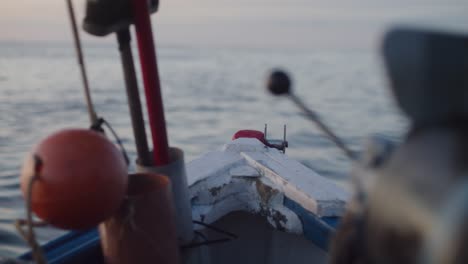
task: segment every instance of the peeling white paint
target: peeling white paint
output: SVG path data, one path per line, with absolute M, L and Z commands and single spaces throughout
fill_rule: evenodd
M 250 166 L 244 165 L 240 166 L 239 166 L 232 168 L 231 168 L 229 172 L 232 177 L 259 177 L 261 176 L 259 171 L 254 168 Z
M 344 207 L 350 196 L 347 192 L 337 185 L 296 161 L 289 158 L 275 149 L 266 152 L 244 153 L 241 154 L 247 161 L 251 165 L 261 171 L 263 177 L 265 177 L 273 181 L 287 197 L 297 202 L 303 207 L 309 211 L 321 216 L 341 216 L 344 211 Z
M 301 221 L 297 215 L 295 213 L 285 207 L 279 206 L 272 209 L 280 214 L 284 215 L 287 220 L 286 222 L 282 223 L 283 224 L 282 228 L 283 228 L 290 233 L 298 234 L 302 234 L 303 230 Z M 278 229 L 279 227 L 276 226 L 275 221 L 271 218 L 273 217 L 267 217 L 268 222 L 273 226 Z
M 339 216 L 343 214 L 346 202 L 350 196 L 346 191 L 298 162 L 289 158 L 278 150 L 267 148 L 258 139 L 242 138 L 228 143 L 219 151 L 210 152 L 199 158 L 187 164 L 187 172 L 192 205 L 193 218 L 210 224 L 231 212 L 238 211 L 245 211 L 264 216 L 273 227 L 293 233 L 301 234 L 303 229 L 301 221 L 295 213 L 287 208 L 282 204 L 285 196 L 294 201 L 310 212 L 319 216 Z

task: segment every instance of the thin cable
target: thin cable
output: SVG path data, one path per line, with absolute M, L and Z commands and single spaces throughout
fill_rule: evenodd
M 198 231 L 194 231 L 194 233 L 200 237 L 205 241 L 207 240 L 207 238 L 202 232 Z
M 85 64 L 82 51 L 81 43 L 77 27 L 75 15 L 73 6 L 71 0 L 67 0 L 67 3 L 70 21 L 71 23 L 74 40 L 78 63 L 80 67 L 82 80 L 84 88 L 86 102 L 87 104 L 88 112 L 91 124 L 96 123 L 98 118 L 93 105 L 87 76 Z
M 120 138 L 116 132 L 112 127 L 109 122 L 102 118 L 98 119 L 104 124 L 106 125 L 109 130 L 110 130 L 114 137 L 117 143 L 121 149 L 121 151 L 123 155 L 127 165 L 131 164 L 126 151 L 122 142 Z
M 214 231 L 228 236 L 233 239 L 237 239 L 238 237 L 237 235 L 232 233 L 225 230 L 223 230 L 212 225 L 207 224 L 203 222 L 195 220 L 193 220 L 193 223 L 203 226 Z
M 185 245 L 183 245 L 179 248 L 184 249 L 188 249 L 203 246 L 214 244 L 217 244 L 231 241 L 233 239 L 229 238 L 221 238 L 223 239 L 209 240 L 202 242 L 197 242 Z
M 183 245 L 180 246 L 181 249 L 186 249 L 198 247 L 208 245 L 222 243 L 228 242 L 237 239 L 238 237 L 237 235 L 227 231 L 223 230 L 212 225 L 207 224 L 203 222 L 195 220 L 191 221 L 195 224 L 197 224 L 221 234 L 225 235 L 226 237 L 218 239 L 210 240 L 208 240 L 204 234 L 198 231 L 194 231 L 196 234 L 204 239 L 204 241 L 200 242 L 195 242 Z

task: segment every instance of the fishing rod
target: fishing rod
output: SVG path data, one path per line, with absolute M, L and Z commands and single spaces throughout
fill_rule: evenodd
M 139 93 L 132 52 L 131 49 L 131 35 L 128 27 L 125 29 L 121 30 L 116 33 L 119 46 L 120 55 L 123 68 L 125 83 L 130 113 L 134 134 L 137 153 L 138 158 L 141 164 L 147 166 L 151 165 L 152 163 L 148 146 L 142 109 Z
M 126 151 L 121 140 L 111 125 L 103 118 L 98 116 L 95 110 L 91 95 L 84 59 L 81 42 L 78 31 L 77 26 L 75 14 L 72 2 L 72 0 L 67 0 L 67 7 L 72 28 L 73 36 L 78 62 L 80 68 L 83 85 L 84 89 L 86 102 L 89 116 L 91 124 L 90 129 L 100 132 L 104 132 L 102 125 L 105 125 L 110 130 L 114 137 L 121 150 L 123 156 L 127 164 L 129 164 L 129 159 Z
M 273 70 L 270 75 L 267 82 L 267 87 L 270 92 L 274 95 L 279 96 L 287 96 L 305 115 L 308 119 L 315 123 L 322 132 L 324 132 L 335 145 L 342 150 L 347 157 L 351 160 L 355 160 L 356 154 L 352 150 L 348 148 L 342 140 L 323 122 L 318 114 L 314 111 L 307 107 L 301 99 L 296 95 L 292 92 L 291 85 L 291 80 L 287 73 L 281 70 Z
M 91 96 L 88 79 L 87 75 L 86 68 L 81 45 L 81 41 L 79 35 L 77 27 L 75 14 L 72 2 L 72 0 L 67 0 L 67 7 L 72 28 L 73 35 L 75 47 L 76 52 L 79 66 L 81 73 L 82 80 L 84 88 L 86 102 L 90 121 L 91 125 L 94 125 L 98 123 L 98 117 L 94 108 Z

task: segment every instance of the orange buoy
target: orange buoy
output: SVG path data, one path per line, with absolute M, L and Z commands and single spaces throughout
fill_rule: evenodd
M 28 185 L 34 175 L 38 178 L 33 182 L 31 201 L 31 207 L 34 213 L 42 219 L 57 227 L 67 229 L 84 229 L 93 227 L 113 214 L 119 207 L 126 193 L 128 177 L 126 164 L 121 152 L 103 135 L 97 132 L 81 129 L 66 129 L 53 134 L 42 141 L 32 152 L 30 156 L 24 163 L 21 174 L 21 189 L 25 198 L 27 198 Z M 40 160 L 41 165 L 38 169 L 34 156 Z

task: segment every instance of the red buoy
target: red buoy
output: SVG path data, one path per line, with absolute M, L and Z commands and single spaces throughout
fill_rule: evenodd
M 21 174 L 21 187 L 24 197 L 27 198 L 28 185 L 35 173 L 37 178 L 33 183 L 31 201 L 32 210 L 40 218 L 57 227 L 67 229 L 84 229 L 93 227 L 113 214 L 119 207 L 126 192 L 128 176 L 126 164 L 121 152 L 103 135 L 97 132 L 81 129 L 68 129 L 53 134 L 45 139 L 32 151 L 31 156 L 25 161 Z M 34 156 L 41 161 L 41 165 L 38 169 Z

